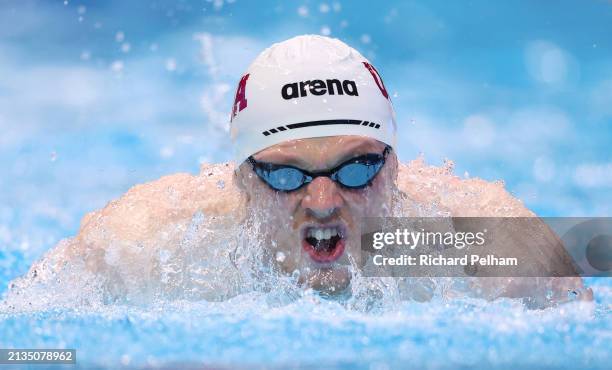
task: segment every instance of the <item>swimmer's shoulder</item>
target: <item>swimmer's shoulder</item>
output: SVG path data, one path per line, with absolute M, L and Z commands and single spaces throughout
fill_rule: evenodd
M 423 204 L 437 204 L 442 209 L 447 210 L 452 216 L 477 217 L 531 217 L 536 216 L 522 202 L 507 191 L 502 181 L 491 182 L 478 178 L 461 178 L 452 173 L 452 165 L 440 167 L 427 165 L 421 157 L 407 163 L 399 165 L 398 178 L 398 188 L 411 198 Z
M 168 175 L 147 183 L 135 185 L 119 198 L 108 203 L 104 208 L 89 213 L 82 218 L 79 234 L 84 235 L 93 230 L 102 228 L 123 240 L 137 240 L 150 237 L 168 224 L 181 224 L 186 220 L 190 220 L 198 211 L 212 216 L 234 214 L 238 217 L 241 209 L 242 197 L 233 181 L 233 163 L 223 163 L 214 165 L 203 165 L 198 175 L 183 173 Z

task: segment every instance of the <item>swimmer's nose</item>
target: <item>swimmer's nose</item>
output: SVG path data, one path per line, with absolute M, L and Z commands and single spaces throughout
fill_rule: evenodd
M 316 177 L 306 188 L 306 193 L 301 203 L 303 208 L 305 208 L 313 217 L 320 219 L 326 218 L 332 215 L 336 210 L 342 206 L 343 200 L 339 193 L 338 185 L 330 179 L 326 177 Z

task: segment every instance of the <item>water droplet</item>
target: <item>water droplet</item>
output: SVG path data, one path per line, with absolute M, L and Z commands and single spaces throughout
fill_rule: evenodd
M 300 271 L 297 269 L 292 272 L 291 276 L 294 281 L 297 281 L 299 279 L 300 275 Z
M 547 290 L 545 295 L 548 300 L 552 299 L 554 295 L 553 291 L 551 290 Z
M 161 249 L 159 253 L 159 261 L 163 263 L 165 263 L 169 260 L 170 256 L 171 255 L 169 251 L 165 249 Z
M 114 61 L 111 65 L 111 70 L 114 72 L 120 72 L 123 70 L 124 66 L 123 62 L 120 60 L 116 60 L 118 61 Z
M 174 149 L 171 147 L 165 146 L 160 149 L 160 153 L 159 153 L 162 158 L 170 158 L 174 156 Z
M 216 183 L 217 188 L 220 189 L 224 189 L 225 185 L 225 184 L 224 180 L 218 180 Z
M 126 354 L 125 354 L 121 356 L 121 361 L 122 365 L 126 366 L 130 364 L 131 360 L 130 356 Z
M 303 5 L 304 6 L 300 6 L 297 10 L 298 15 L 302 17 L 307 17 L 309 13 L 308 9 L 307 7 Z
M 450 174 L 453 172 L 455 164 L 454 165 L 454 161 L 451 160 L 446 158 L 444 161 L 443 167 L 446 173 Z
M 175 71 L 177 67 L 177 63 L 175 59 L 174 58 L 170 58 L 166 60 L 166 62 L 165 66 L 166 70 L 171 72 Z
M 276 257 L 275 257 L 277 262 L 281 262 L 281 263 L 285 261 L 286 257 L 286 255 L 282 252 L 280 251 L 276 253 Z

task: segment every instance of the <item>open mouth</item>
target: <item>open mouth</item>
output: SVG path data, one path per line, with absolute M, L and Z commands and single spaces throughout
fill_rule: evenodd
M 319 225 L 306 227 L 303 232 L 302 245 L 304 249 L 315 262 L 320 263 L 331 263 L 335 261 L 343 254 L 345 246 L 344 231 L 340 225 Z

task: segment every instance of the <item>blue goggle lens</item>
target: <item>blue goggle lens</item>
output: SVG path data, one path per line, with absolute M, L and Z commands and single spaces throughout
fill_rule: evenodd
M 285 191 L 290 191 L 295 190 L 302 186 L 305 182 L 305 176 L 300 170 L 290 167 L 286 167 L 273 170 L 256 170 L 257 174 L 267 183 L 276 190 Z
M 351 163 L 339 169 L 337 173 L 337 181 L 344 186 L 351 188 L 360 188 L 369 185 L 369 184 L 379 171 L 384 163 L 381 160 L 377 163 L 366 164 L 362 163 Z

